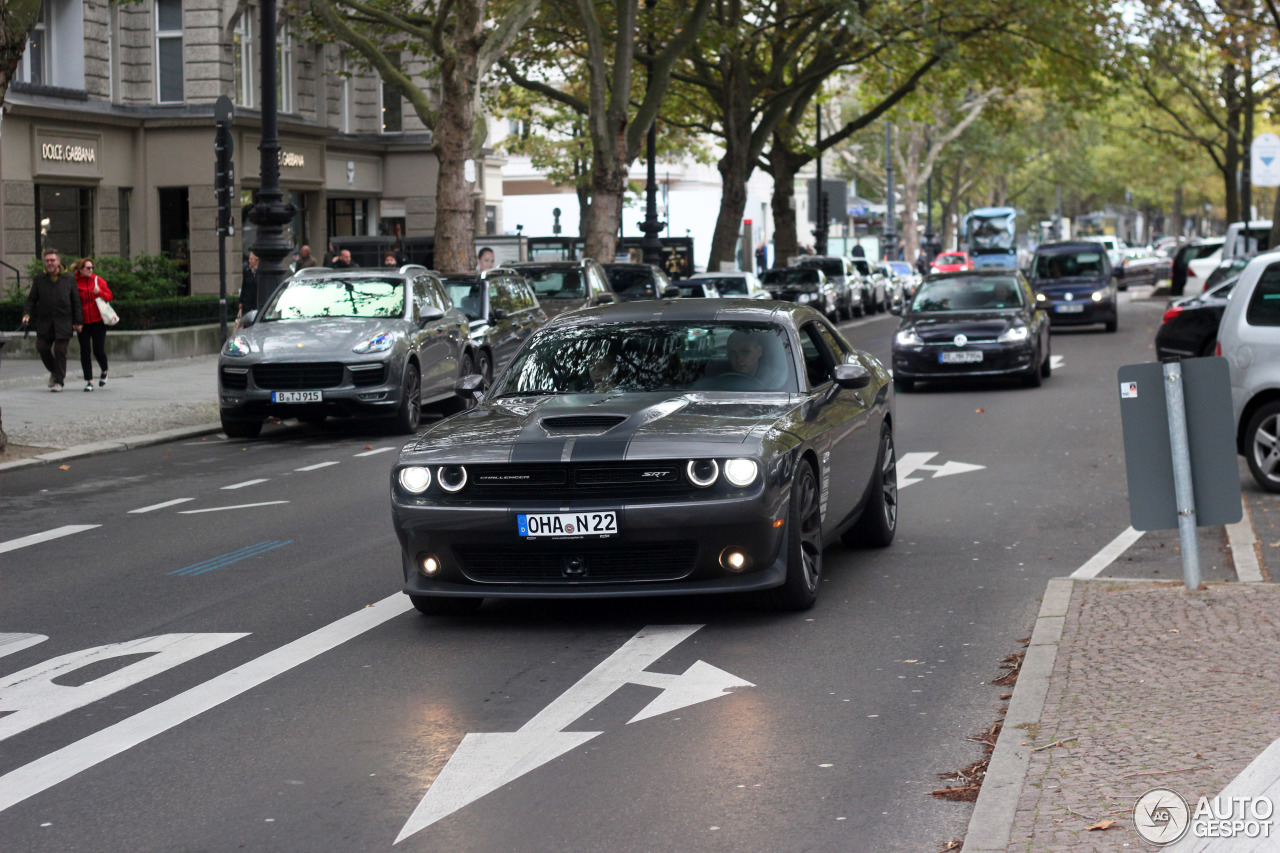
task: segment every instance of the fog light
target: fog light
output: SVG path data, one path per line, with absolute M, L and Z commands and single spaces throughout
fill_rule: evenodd
M 427 556 L 422 559 L 420 569 L 423 574 L 429 577 L 437 574 L 440 567 L 438 560 L 433 556 Z
M 720 562 L 723 568 L 735 572 L 740 572 L 745 570 L 750 567 L 751 561 L 746 553 L 738 549 L 730 547 L 724 550 L 720 556 Z

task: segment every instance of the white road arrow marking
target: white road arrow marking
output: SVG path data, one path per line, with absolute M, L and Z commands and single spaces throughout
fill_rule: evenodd
M 936 465 L 926 464 L 938 453 L 934 452 L 913 452 L 904 454 L 897 461 L 898 487 L 902 488 L 925 479 L 924 477 L 911 477 L 915 472 L 924 470 L 933 472 L 932 477 L 936 478 L 985 469 L 983 465 L 951 461 Z
M 699 660 L 682 675 L 651 673 L 644 670 L 703 626 L 697 625 L 646 627 L 514 733 L 468 733 L 399 833 L 397 843 L 527 773 L 593 739 L 603 732 L 564 732 L 567 727 L 628 682 L 658 688 L 664 691 L 628 722 L 634 722 L 722 696 L 734 687 L 750 687 L 755 685 Z
M 45 635 L 25 633 L 0 633 L 0 657 L 4 657 L 45 641 L 49 638 Z
M 1051 370 L 1058 370 L 1063 366 L 1064 360 L 1064 356 L 1055 355 L 1051 355 L 1050 360 Z

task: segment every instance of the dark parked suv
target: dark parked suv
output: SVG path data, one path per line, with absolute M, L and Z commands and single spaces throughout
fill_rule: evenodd
M 531 285 L 540 304 L 549 318 L 562 312 L 619 301 L 599 263 L 591 259 L 582 259 L 575 261 L 512 263 L 509 267 L 524 275 Z
M 1104 246 L 1098 242 L 1076 241 L 1044 243 L 1038 248 L 1033 259 L 1030 278 L 1038 302 L 1048 313 L 1053 326 L 1104 324 L 1107 332 L 1116 332 L 1118 324 L 1117 288 L 1111 263 Z
M 506 268 L 495 268 L 480 272 L 441 276 L 443 285 L 454 305 L 462 310 L 470 323 L 470 337 L 477 370 L 488 382 L 505 367 L 524 342 L 547 318 L 529 284 L 519 272 Z

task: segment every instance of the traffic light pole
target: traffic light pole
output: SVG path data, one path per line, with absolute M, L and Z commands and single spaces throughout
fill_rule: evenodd
M 224 344 L 228 337 L 227 275 L 226 270 L 226 238 L 234 231 L 231 216 L 231 206 L 234 195 L 234 145 L 231 129 L 234 107 L 230 99 L 226 95 L 218 97 L 214 110 L 217 129 L 215 135 L 215 196 L 217 205 L 218 264 L 219 274 L 220 334 Z

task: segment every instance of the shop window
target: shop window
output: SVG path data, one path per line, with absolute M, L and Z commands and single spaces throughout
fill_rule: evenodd
M 158 103 L 180 103 L 184 101 L 183 34 L 183 17 L 182 0 L 155 0 L 155 26 L 157 97 Z
M 35 195 L 35 215 L 37 246 L 40 254 L 50 248 L 58 250 L 66 258 L 86 257 L 93 254 L 93 212 L 94 192 L 93 188 L 55 185 L 37 185 Z
M 254 107 L 253 62 L 252 9 L 246 8 L 241 15 L 232 36 L 233 57 L 234 91 L 236 105 L 247 107 Z
M 352 236 L 367 236 L 368 199 L 330 198 L 328 202 L 328 233 L 330 238 Z
M 497 209 L 496 205 L 486 205 L 484 209 L 484 231 L 485 235 L 497 235 Z
M 277 40 L 276 56 L 277 72 L 277 97 L 278 111 L 291 114 L 294 110 L 293 45 L 288 26 L 284 25 L 280 30 Z
M 184 280 L 183 295 L 189 291 L 190 244 L 189 187 L 174 187 L 172 188 L 159 188 L 160 249 L 162 253 L 174 261 L 181 271 Z

